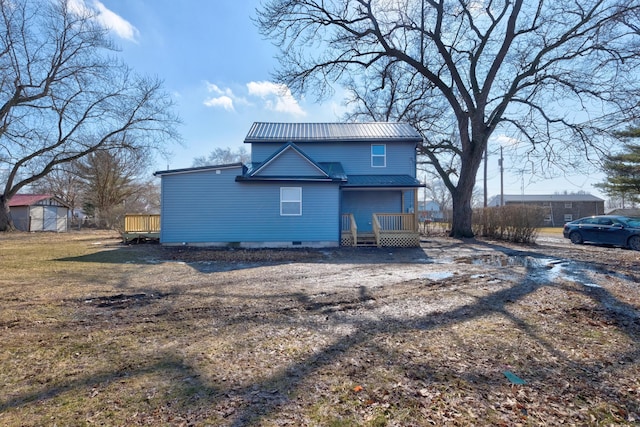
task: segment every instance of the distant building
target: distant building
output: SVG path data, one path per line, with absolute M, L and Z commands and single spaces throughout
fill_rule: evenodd
M 604 200 L 590 194 L 553 194 L 551 195 L 499 195 L 492 198 L 488 205 L 491 206 L 500 206 L 502 197 L 504 200 L 504 205 L 509 205 L 520 204 L 534 206 L 541 206 L 544 210 L 544 217 L 542 220 L 542 226 L 560 226 L 573 220 L 588 216 L 604 214 Z
M 9 201 L 10 214 L 15 227 L 21 231 L 45 231 L 64 232 L 68 230 L 67 216 L 69 208 L 63 201 L 51 195 L 45 194 L 15 194 Z
M 611 211 L 607 212 L 608 215 L 619 215 L 633 217 L 640 217 L 640 208 L 616 208 L 618 209 L 614 209 Z
M 441 221 L 443 218 L 443 213 L 438 203 L 432 200 L 418 201 L 418 208 L 419 220 L 422 222 L 427 220 L 434 221 Z

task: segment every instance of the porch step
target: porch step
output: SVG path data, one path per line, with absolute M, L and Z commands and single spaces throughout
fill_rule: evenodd
M 357 246 L 360 247 L 373 247 L 377 246 L 375 235 L 372 233 L 359 233 L 357 237 Z

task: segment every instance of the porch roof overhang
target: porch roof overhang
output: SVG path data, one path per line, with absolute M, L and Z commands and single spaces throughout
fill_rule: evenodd
M 342 188 L 346 190 L 353 189 L 414 189 L 423 187 L 426 185 L 421 183 L 415 178 L 409 175 L 348 175 L 347 182 L 342 185 Z

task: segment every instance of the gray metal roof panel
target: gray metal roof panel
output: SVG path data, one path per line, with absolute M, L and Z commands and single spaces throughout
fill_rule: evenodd
M 245 143 L 268 142 L 310 142 L 319 141 L 328 142 L 360 141 L 364 142 L 377 141 L 404 141 L 419 142 L 423 139 L 418 132 L 410 125 L 406 123 L 376 122 L 364 123 L 274 123 L 256 122 L 252 126 L 244 141 Z
M 240 168 L 245 166 L 241 162 L 237 162 L 237 163 L 203 166 L 177 169 L 156 171 L 152 174 L 155 176 L 169 175 L 174 174 L 189 173 L 206 171 L 219 169 Z
M 347 176 L 343 168 L 342 164 L 339 162 L 319 162 L 318 164 L 326 171 L 329 176 L 335 179 L 347 180 Z
M 424 186 L 415 178 L 408 175 L 348 175 L 347 182 L 342 186 L 346 188 L 352 187 L 354 188 L 375 187 L 392 187 L 396 188 L 399 187 L 414 188 Z

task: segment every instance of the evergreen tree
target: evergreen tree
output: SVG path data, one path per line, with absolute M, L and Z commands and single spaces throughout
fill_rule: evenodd
M 603 168 L 607 176 L 606 181 L 597 185 L 600 188 L 610 197 L 620 198 L 623 202 L 623 208 L 626 200 L 632 203 L 640 203 L 640 144 L 624 144 L 624 151 L 614 155 L 607 156 L 603 164 Z M 640 127 L 627 130 L 619 133 L 620 136 L 625 137 L 637 138 L 640 137 Z

